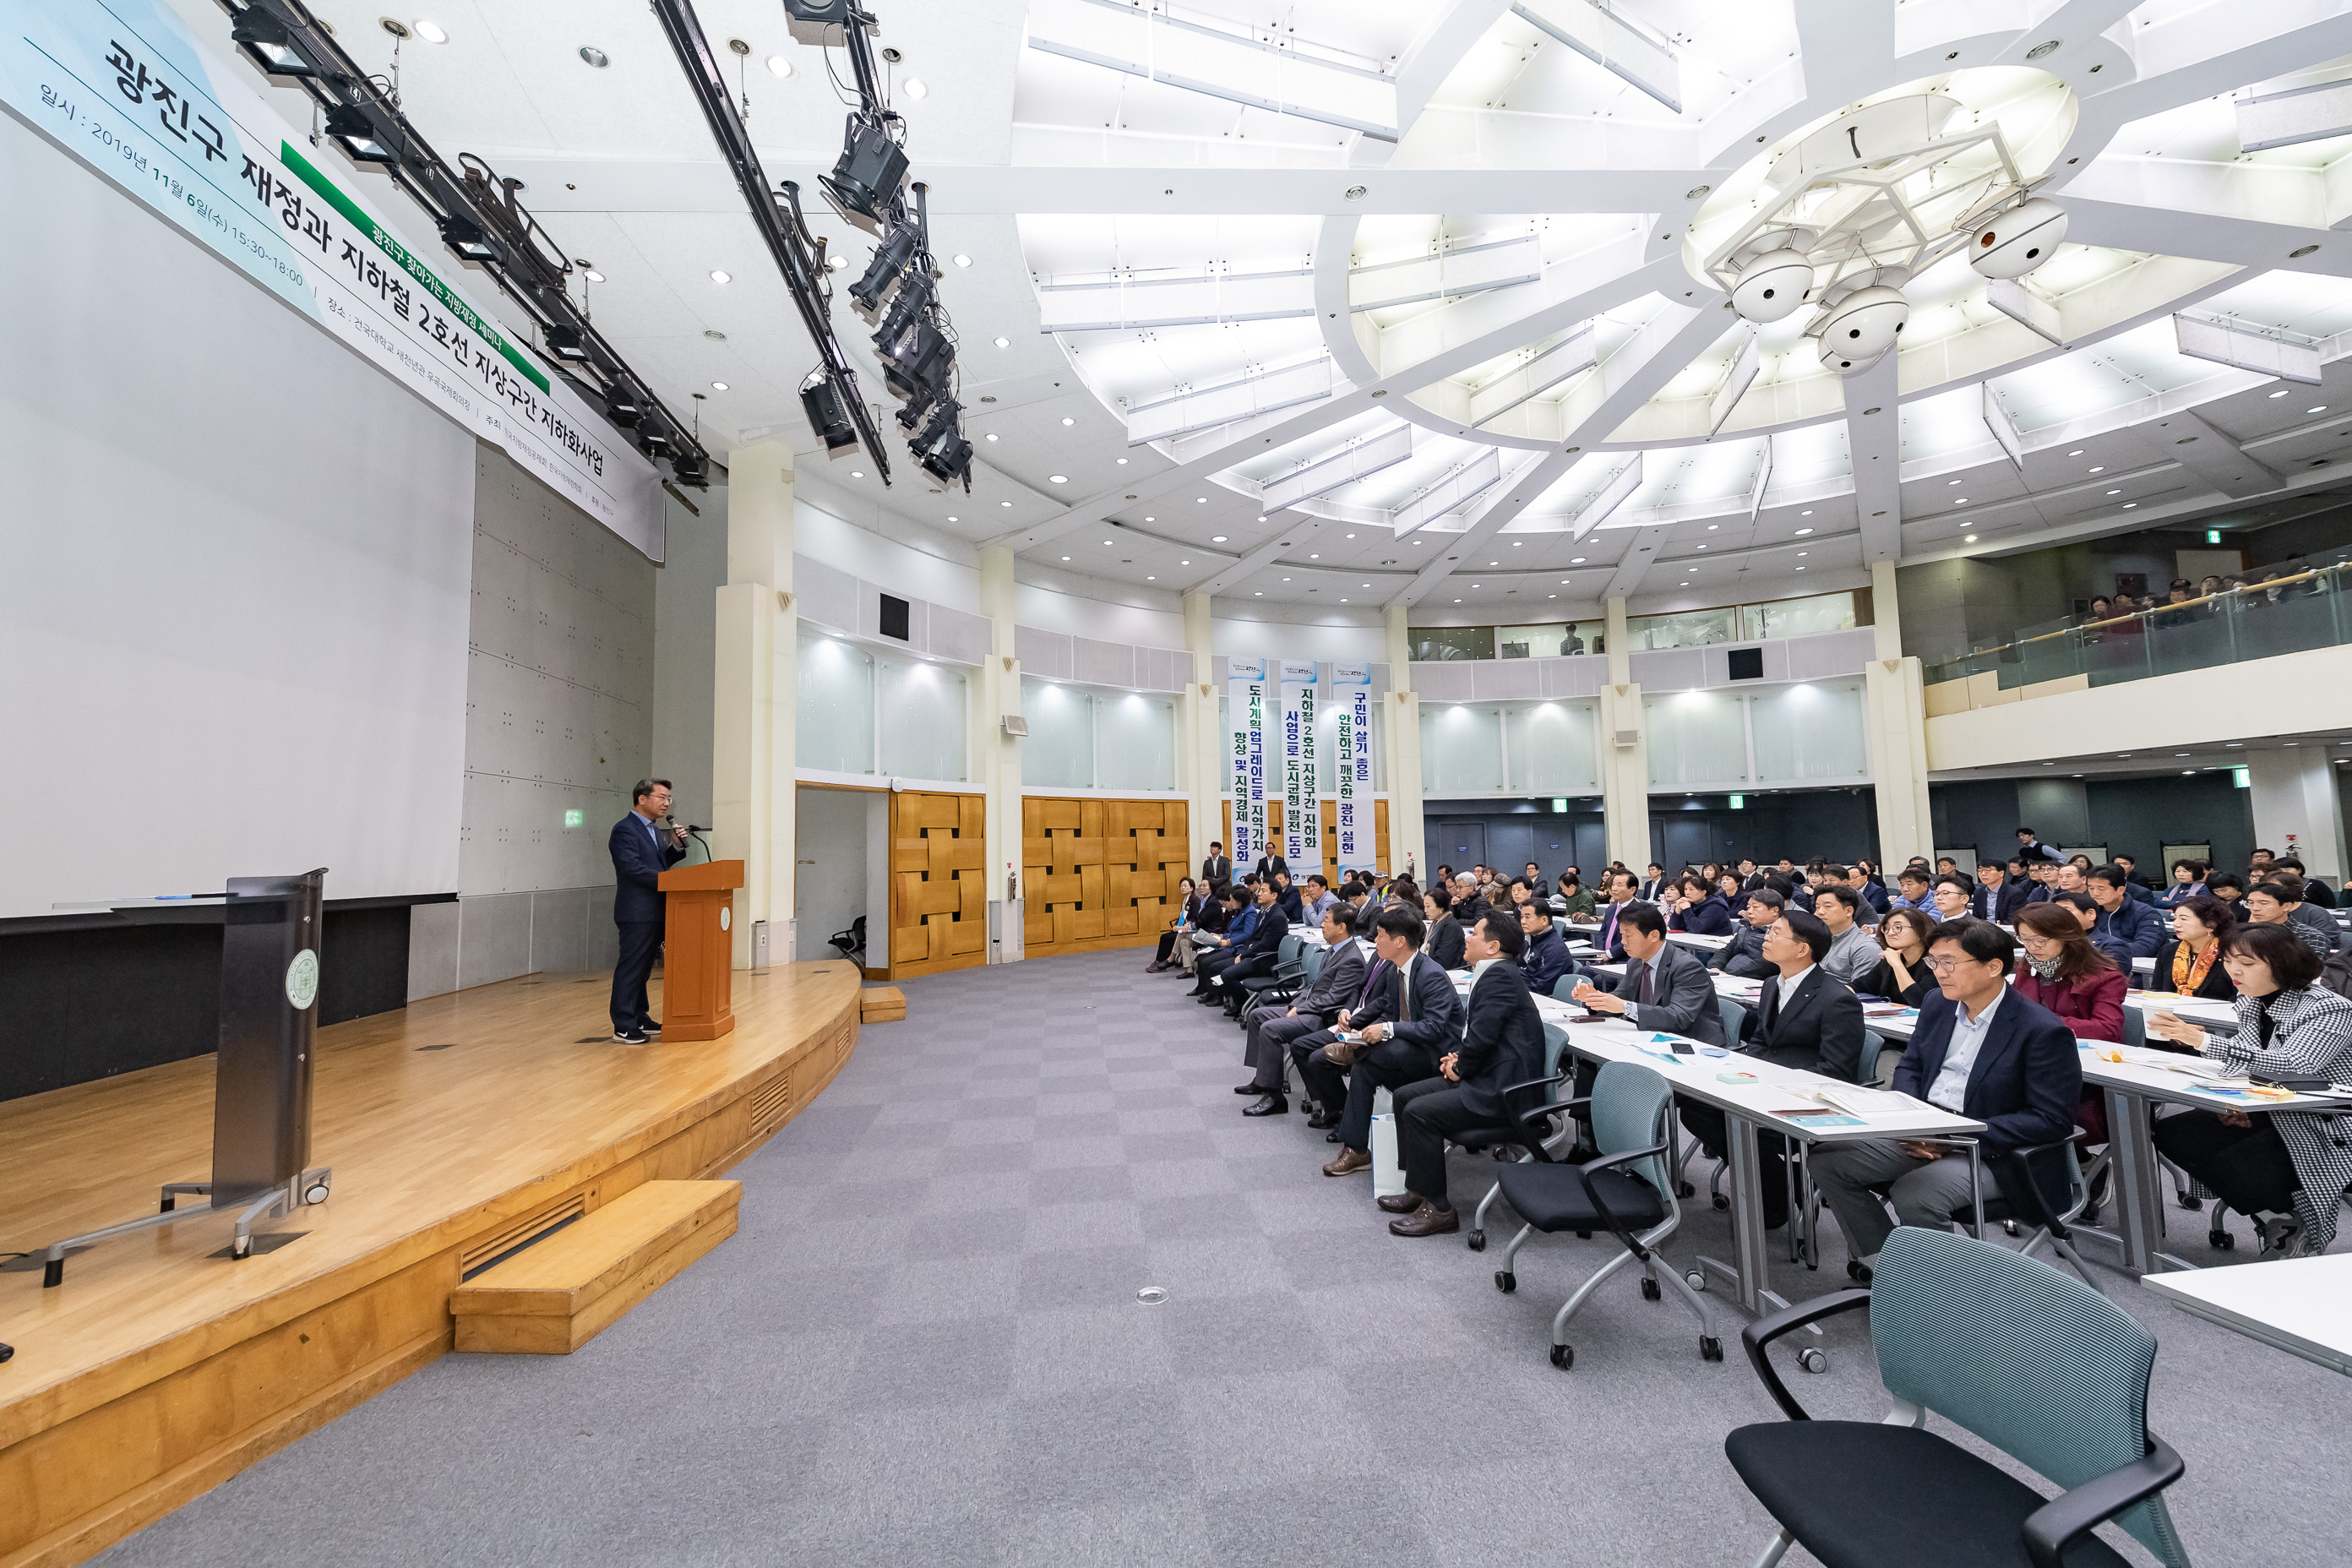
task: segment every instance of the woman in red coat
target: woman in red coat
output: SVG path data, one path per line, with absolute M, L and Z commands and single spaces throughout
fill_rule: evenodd
M 2129 978 L 2109 957 L 2092 945 L 2074 910 L 2066 905 L 2049 903 L 2024 906 L 2018 910 L 2016 929 L 2023 952 L 2014 982 L 2017 994 L 2049 1010 L 2070 1026 L 2077 1038 L 2121 1043 L 2124 1038 L 2123 1002 Z

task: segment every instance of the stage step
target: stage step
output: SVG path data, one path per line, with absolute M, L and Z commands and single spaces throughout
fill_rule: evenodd
M 451 1298 L 458 1352 L 566 1354 L 583 1344 L 736 1230 L 741 1184 L 734 1181 L 650 1181 L 641 1184 L 457 1287 Z
M 859 992 L 861 1024 L 902 1021 L 906 1018 L 906 1003 L 902 993 L 895 986 L 866 987 Z

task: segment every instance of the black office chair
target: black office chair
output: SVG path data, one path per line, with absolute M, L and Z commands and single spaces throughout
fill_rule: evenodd
M 856 916 L 848 929 L 833 934 L 828 940 L 829 944 L 835 947 L 845 960 L 865 952 L 866 942 L 866 916 Z

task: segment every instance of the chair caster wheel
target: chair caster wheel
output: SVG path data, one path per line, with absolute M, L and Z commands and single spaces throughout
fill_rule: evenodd
M 1677 1182 L 1676 1191 L 1679 1197 L 1687 1198 L 1695 1196 L 1696 1192 L 1696 1186 L 1687 1180 Z
M 2192 1194 L 2185 1193 L 2176 1193 L 2176 1200 L 2179 1207 L 2190 1212 L 2200 1212 L 2203 1206 L 2203 1200 Z
M 1720 1362 L 1725 1358 L 1720 1339 L 1711 1336 L 1702 1337 L 1700 1343 L 1702 1359 L 1706 1362 Z
M 1829 1369 L 1829 1358 L 1825 1351 L 1816 1348 L 1809 1348 L 1801 1352 L 1798 1358 L 1800 1366 L 1807 1373 L 1817 1374 L 1824 1373 Z
M 1685 1280 L 1694 1291 L 1704 1293 L 1707 1288 L 1707 1280 L 1705 1272 L 1699 1269 L 1695 1269 L 1686 1273 Z
M 1516 1291 L 1516 1274 L 1509 1270 L 1497 1270 L 1494 1277 L 1496 1285 L 1498 1290 L 1504 1293 L 1511 1293 Z
M 2019 1237 L 2022 1234 L 2021 1230 L 2017 1221 L 2013 1220 L 2002 1221 L 2004 1234 L 2012 1238 Z
M 1571 1345 L 1558 1344 L 1551 1347 L 1550 1353 L 1550 1360 L 1555 1366 L 1564 1370 L 1571 1369 L 1574 1362 L 1574 1352 Z
M 1465 1243 L 1469 1250 L 1481 1251 L 1485 1250 L 1486 1239 L 1483 1229 L 1475 1228 L 1466 1233 Z
M 1662 1288 L 1655 1279 L 1645 1276 L 1641 1282 L 1641 1293 L 1645 1300 L 1655 1301 L 1662 1299 Z
M 2235 1238 L 2233 1234 L 2226 1231 L 2219 1231 L 2209 1234 L 2209 1245 L 2215 1249 L 2226 1251 L 2234 1250 Z
M 1717 1210 L 1721 1211 L 1727 1210 L 1730 1206 L 1728 1198 L 1722 1194 L 1717 1194 L 1712 1197 L 1712 1206 Z

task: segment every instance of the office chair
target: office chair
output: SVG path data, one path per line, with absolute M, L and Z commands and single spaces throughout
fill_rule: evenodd
M 1849 1289 L 1799 1304 L 1742 1330 L 1747 1356 L 1789 1421 L 1740 1426 L 1726 1437 L 1726 1454 L 1743 1482 L 1781 1526 L 1754 1563 L 1771 1568 L 1797 1543 L 1830 1568 L 1902 1563 L 1908 1568 L 1964 1568 L 2023 1560 L 2039 1568 L 2124 1568 L 2126 1560 L 2089 1531 L 2112 1521 L 2171 1568 L 2189 1568 L 2189 1559 L 2160 1494 L 2186 1471 L 2183 1458 L 2146 1427 L 2147 1394 L 2158 1342 L 2119 1307 L 2046 1261 L 1956 1233 L 1905 1226 L 1892 1232 L 1867 1289 Z M 1883 1381 L 1895 1403 L 1882 1423 L 1812 1420 L 1788 1391 L 1766 1352 L 1779 1337 L 1864 1304 Z M 2053 1500 L 1956 1444 L 1925 1429 L 1932 1411 L 2064 1489 Z M 1865 1490 L 1823 1483 L 1830 1476 L 1891 1478 Z
M 1507 1147 L 1517 1149 L 1515 1160 L 1521 1163 L 1537 1158 L 1529 1145 L 1534 1142 L 1554 1142 L 1575 1135 L 1572 1123 L 1554 1139 L 1543 1140 L 1539 1132 L 1531 1133 L 1524 1124 L 1469 1130 L 1450 1141 L 1468 1152 L 1497 1152 Z M 1503 1091 L 1506 1106 L 1517 1102 L 1517 1096 L 1524 1091 L 1552 1089 L 1564 1079 L 1559 1066 L 1567 1047 L 1567 1036 L 1560 1025 L 1543 1023 L 1545 1044 L 1544 1078 L 1508 1087 Z M 1465 1242 L 1472 1251 L 1484 1251 L 1486 1239 L 1484 1228 L 1487 1214 L 1502 1188 L 1498 1180 L 1479 1203 Z M 1556 1097 L 1548 1091 L 1544 1100 L 1548 1107 Z
M 1723 1359 L 1707 1303 L 1669 1263 L 1662 1271 L 1656 1248 L 1681 1223 L 1680 1206 L 1671 1193 L 1669 1127 L 1675 1100 L 1668 1080 L 1650 1068 L 1619 1061 L 1602 1064 L 1589 1099 L 1553 1104 L 1523 1114 L 1530 1129 L 1573 1105 L 1587 1105 L 1601 1156 L 1580 1165 L 1555 1162 L 1538 1142 L 1530 1163 L 1504 1166 L 1497 1184 L 1504 1200 L 1526 1223 L 1508 1243 L 1495 1285 L 1507 1294 L 1517 1289 L 1514 1264 L 1517 1252 L 1534 1231 L 1609 1232 L 1622 1249 L 1586 1279 L 1556 1313 L 1551 1322 L 1551 1361 L 1564 1370 L 1573 1368 L 1574 1352 L 1563 1337 L 1568 1321 L 1603 1282 L 1630 1261 L 1642 1264 L 1643 1298 L 1660 1300 L 1662 1272 L 1701 1321 L 1700 1353 L 1706 1362 Z
M 1741 1038 L 1748 1010 L 1744 1005 L 1731 998 L 1718 996 L 1718 1011 L 1725 1031 L 1727 1044 L 1736 1050 Z M 1711 1205 L 1717 1210 L 1728 1210 L 1729 1199 L 1721 1192 L 1721 1184 L 1727 1169 L 1727 1161 L 1718 1157 L 1710 1176 L 1709 1191 Z M 1695 1142 L 1680 1150 L 1676 1168 L 1676 1194 L 1682 1197 L 1695 1196 L 1696 1189 L 1683 1173 L 1691 1155 L 1702 1147 Z
M 864 952 L 866 945 L 866 916 L 861 915 L 855 918 L 850 927 L 829 937 L 828 943 L 836 949 L 843 958 L 848 959 Z

